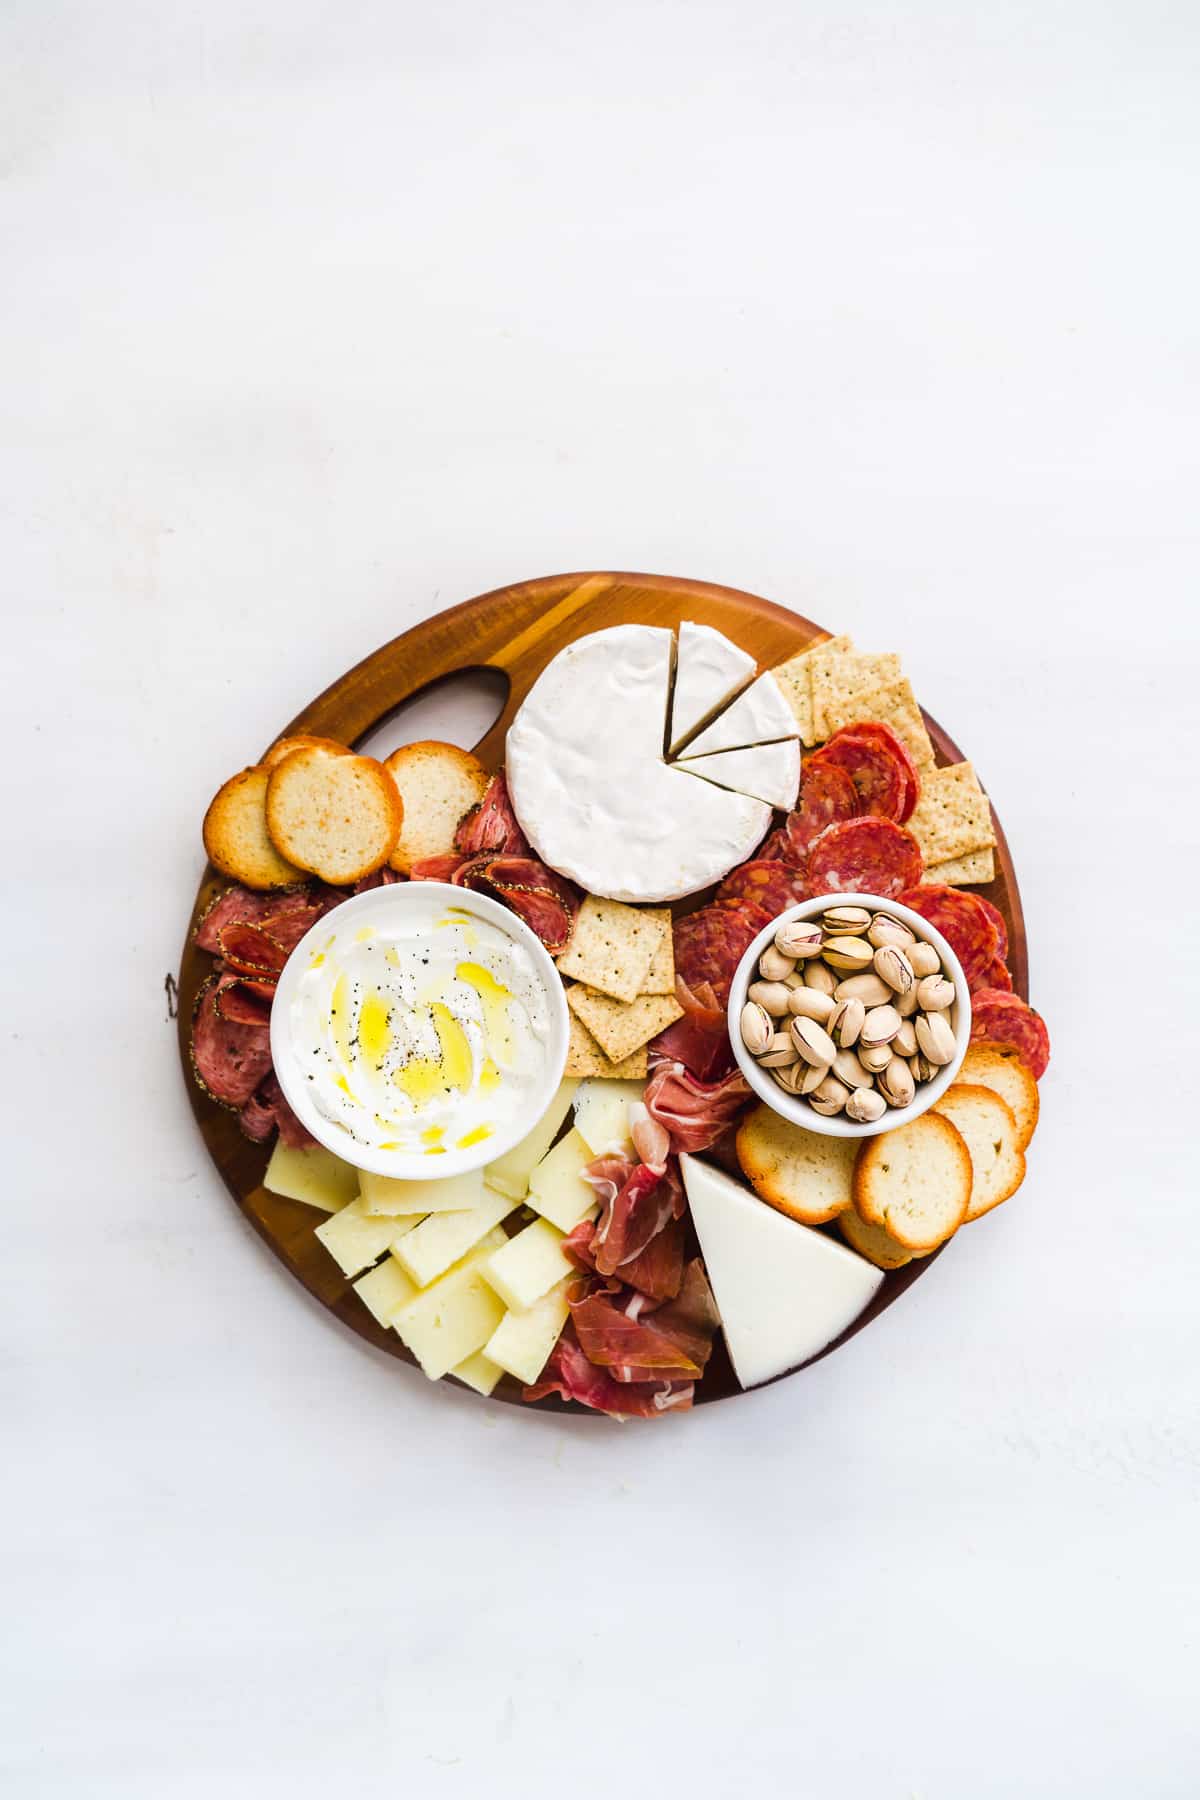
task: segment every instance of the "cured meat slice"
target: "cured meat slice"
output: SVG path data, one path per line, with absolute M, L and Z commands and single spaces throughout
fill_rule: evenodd
M 986 1043 L 1000 1049 L 1012 1050 L 1026 1065 L 1039 1081 L 1048 1064 L 1050 1053 L 1048 1031 L 1042 1018 L 1015 994 L 1003 990 L 983 989 L 972 996 L 971 1041 Z
M 998 941 L 997 956 L 1006 963 L 1009 953 L 1009 944 L 1007 926 L 1004 916 L 994 904 L 982 894 L 974 894 L 974 898 L 990 919 L 997 933 Z
M 385 865 L 362 878 L 353 885 L 352 894 L 356 895 L 382 887 L 400 882 L 405 879 L 405 875 Z
M 754 860 L 779 861 L 786 863 L 795 868 L 800 866 L 800 858 L 785 824 L 771 831 L 756 852 Z
M 519 916 L 536 934 L 551 954 L 562 951 L 570 939 L 583 897 L 573 884 L 535 858 L 515 854 L 475 859 L 481 866 L 471 868 L 460 881 L 460 885 L 491 893 Z
M 263 1026 L 269 1024 L 272 1002 L 275 990 L 274 983 L 248 981 L 242 978 L 236 978 L 228 982 L 220 981 L 215 989 L 213 1003 L 217 1016 L 226 1023 Z
M 673 1153 L 697 1153 L 711 1147 L 724 1135 L 737 1113 L 753 1094 L 740 1070 L 734 1070 L 719 1081 L 709 1082 L 698 1079 L 679 1063 L 663 1063 L 653 1071 L 644 1093 L 643 1102 L 651 1116 L 669 1132 Z
M 849 772 L 833 763 L 820 763 L 811 757 L 805 760 L 802 770 L 800 804 L 788 817 L 786 829 L 792 848 L 793 860 L 802 865 L 812 842 L 832 824 L 856 818 L 860 810 L 857 791 Z
M 553 1350 L 537 1383 L 523 1389 L 522 1398 L 530 1403 L 554 1394 L 616 1417 L 656 1417 L 665 1412 L 691 1408 L 694 1396 L 694 1381 L 664 1381 L 641 1383 L 619 1383 L 605 1370 L 591 1363 L 580 1346 L 572 1325 L 568 1324 Z
M 276 977 L 283 969 L 288 953 L 281 942 L 270 933 L 264 925 L 232 920 L 217 931 L 218 953 L 228 968 L 236 973 L 253 977 Z
M 719 1318 L 701 1263 L 696 1258 L 687 1266 L 677 1298 L 648 1313 L 639 1303 L 642 1296 L 627 1292 L 609 1293 L 596 1283 L 581 1284 L 581 1291 L 569 1298 L 573 1325 L 581 1348 L 593 1365 L 609 1369 L 616 1380 L 626 1385 L 658 1380 L 688 1380 L 704 1374 Z
M 806 872 L 811 896 L 842 892 L 860 892 L 885 898 L 898 898 L 905 889 L 916 886 L 924 867 L 919 845 L 909 832 L 893 821 L 872 816 L 852 819 L 829 826 L 810 847 Z
M 986 989 L 1013 992 L 1012 977 L 1005 962 L 997 955 L 982 973 L 978 986 L 981 990 Z
M 715 1015 L 716 1025 L 705 1023 L 706 1014 L 687 1014 L 674 1022 L 649 1043 L 648 1050 L 654 1062 L 672 1062 L 680 1064 L 690 1073 L 702 1081 L 711 1082 L 721 1077 L 733 1067 L 734 1059 L 730 1046 L 724 1010 L 719 1010 Z
M 409 874 L 411 881 L 432 881 L 453 882 L 458 870 L 465 866 L 464 859 L 456 853 L 449 853 L 416 860 L 410 865 Z
M 229 1106 L 240 1107 L 248 1101 L 272 1067 L 268 1027 L 264 1024 L 251 1025 L 226 1021 L 216 1012 L 215 1001 L 218 990 L 237 977 L 210 978 L 198 994 L 192 1022 L 191 1057 L 194 1074 L 201 1087 L 214 1099 Z
M 834 735 L 810 760 L 810 768 L 840 767 L 849 776 L 856 793 L 859 813 L 900 821 L 911 814 L 908 764 L 897 752 L 899 740 L 889 743 L 886 739 L 862 732 L 853 727 L 846 727 Z
M 919 885 L 897 896 L 902 903 L 918 913 L 945 937 L 961 963 L 968 986 L 972 989 L 984 985 L 983 977 L 999 954 L 999 932 L 980 899 L 967 891 L 940 884 Z
M 779 860 L 757 859 L 745 863 L 731 871 L 717 889 L 716 900 L 748 900 L 774 917 L 808 896 L 803 878 L 795 866 Z
M 460 856 L 468 856 L 490 851 L 522 856 L 529 854 L 530 846 L 516 819 L 503 770 L 493 776 L 480 802 L 466 813 L 455 830 L 454 845 Z
M 612 1199 L 603 1201 L 592 1245 L 597 1272 L 606 1276 L 618 1274 L 624 1279 L 624 1266 L 637 1259 L 672 1217 L 681 1217 L 684 1209 L 683 1189 L 675 1167 L 670 1164 L 664 1171 L 638 1163 Z
M 917 765 L 904 741 L 892 727 L 879 720 L 860 720 L 836 733 L 831 743 L 845 735 L 860 742 L 869 742 L 885 748 L 903 770 L 905 782 L 905 793 L 897 819 L 898 823 L 905 824 L 911 816 L 919 797 L 920 787 L 920 775 Z
M 755 902 L 744 900 L 715 901 L 675 921 L 673 929 L 674 954 L 676 973 L 692 991 L 707 983 L 718 1005 L 722 1007 L 727 1003 L 733 976 L 743 955 L 753 939 L 775 916 Z
M 230 924 L 264 925 L 268 920 L 276 923 L 284 914 L 290 919 L 294 912 L 311 913 L 310 923 L 320 916 L 319 909 L 310 901 L 311 888 L 307 885 L 282 892 L 258 893 L 236 884 L 226 889 L 216 897 L 196 927 L 194 941 L 197 947 L 215 955 L 220 953 L 219 932 Z

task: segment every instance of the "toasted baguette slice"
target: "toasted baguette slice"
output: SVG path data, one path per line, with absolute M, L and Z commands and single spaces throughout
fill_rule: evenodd
M 972 1190 L 972 1163 L 966 1143 L 950 1120 L 932 1110 L 907 1125 L 861 1142 L 853 1172 L 853 1203 L 866 1222 L 880 1226 L 905 1248 L 915 1252 L 929 1252 L 954 1234 L 967 1215 Z
M 914 1253 L 902 1245 L 880 1226 L 869 1223 L 860 1216 L 854 1206 L 849 1206 L 837 1215 L 836 1223 L 839 1231 L 854 1250 L 880 1269 L 889 1270 L 900 1268 L 913 1260 Z
M 976 1084 L 990 1088 L 1010 1107 L 1016 1121 L 1019 1150 L 1025 1151 L 1032 1139 L 1037 1125 L 1040 1105 L 1038 1083 L 1029 1068 L 1016 1055 L 984 1044 L 977 1044 L 970 1047 L 960 1070 L 960 1079 L 963 1083 Z
M 481 800 L 491 777 L 475 756 L 450 743 L 426 741 L 402 746 L 383 762 L 403 801 L 403 826 L 391 856 L 391 867 L 405 873 L 420 859 L 453 852 L 455 831 L 464 814 Z
M 801 1223 L 812 1225 L 832 1220 L 851 1203 L 851 1183 L 857 1140 L 839 1139 L 808 1132 L 786 1121 L 766 1105 L 759 1105 L 745 1119 L 737 1131 L 736 1146 L 739 1163 L 756 1193 L 769 1204 Z
M 302 870 L 284 858 L 268 836 L 265 807 L 270 772 L 263 764 L 245 769 L 224 783 L 209 805 L 202 826 L 203 843 L 212 865 L 248 888 L 265 891 L 288 887 L 305 879 Z
M 299 735 L 288 737 L 283 737 L 275 742 L 262 758 L 262 765 L 271 770 L 288 755 L 300 748 L 322 748 L 333 754 L 352 754 L 347 747 L 333 740 L 318 736 Z
M 399 796 L 381 764 L 372 759 L 310 747 L 292 752 L 271 771 L 267 793 L 267 827 L 274 845 L 295 863 L 334 885 L 349 885 L 384 865 L 391 853 L 402 823 L 403 811 Z
M 1013 1111 L 991 1087 L 957 1082 L 949 1086 L 933 1110 L 949 1119 L 963 1137 L 971 1158 L 973 1174 L 972 1192 L 966 1220 L 976 1219 L 1011 1196 L 1022 1183 L 1025 1173 L 1025 1157 L 1019 1146 L 1019 1133 Z

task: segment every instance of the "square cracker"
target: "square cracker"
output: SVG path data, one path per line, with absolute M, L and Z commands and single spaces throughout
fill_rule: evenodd
M 907 826 L 920 846 L 927 866 L 934 866 L 973 852 L 988 848 L 996 842 L 989 804 L 969 761 L 947 767 L 922 771 L 920 798 Z
M 617 1064 L 610 1061 L 581 1019 L 573 1011 L 570 1015 L 570 1033 L 567 1057 L 564 1073 L 567 1077 L 634 1080 L 645 1078 L 648 1072 L 648 1053 L 644 1045 Z
M 810 747 L 819 740 L 814 736 L 811 679 L 811 663 L 818 653 L 833 654 L 847 654 L 853 651 L 853 640 L 849 635 L 844 635 L 823 640 L 771 671 L 780 687 L 796 719 L 802 743 Z
M 830 736 L 829 717 L 838 706 L 853 701 L 859 694 L 871 692 L 898 680 L 901 674 L 900 657 L 893 653 L 869 655 L 832 653 L 825 646 L 813 658 L 810 668 L 812 696 L 813 729 L 818 741 Z
M 588 896 L 582 903 L 569 944 L 556 960 L 561 974 L 574 977 L 596 991 L 622 1001 L 632 1001 L 645 990 L 644 984 L 665 929 L 660 913 L 649 913 L 609 899 Z
M 566 996 L 569 1006 L 587 1027 L 612 1063 L 620 1063 L 683 1014 L 683 1010 L 672 996 L 640 996 L 631 1002 L 622 1003 L 577 984 L 568 988 Z
M 927 882 L 954 886 L 983 885 L 991 882 L 995 875 L 995 864 L 993 850 L 989 847 L 926 868 L 923 879 Z
M 658 919 L 662 925 L 662 934 L 640 992 L 651 995 L 667 994 L 673 995 L 675 991 L 675 972 L 673 948 L 673 923 L 670 908 L 655 909 L 645 909 L 645 917 Z
M 877 720 L 890 726 L 905 744 L 920 771 L 932 770 L 935 762 L 933 748 L 910 683 L 905 677 L 841 703 L 830 711 L 829 732 L 862 720 Z

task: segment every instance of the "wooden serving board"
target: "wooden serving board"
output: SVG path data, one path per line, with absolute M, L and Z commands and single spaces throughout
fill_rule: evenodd
M 474 750 L 490 768 L 501 764 L 507 726 L 546 663 L 576 637 L 630 621 L 674 628 L 686 619 L 717 627 L 768 668 L 831 634 L 802 616 L 749 593 L 681 578 L 610 572 L 591 572 L 543 577 L 493 591 L 440 613 L 389 642 L 342 676 L 276 734 L 309 733 L 356 745 L 415 694 L 455 672 L 482 667 L 503 672 L 509 684 L 507 700 L 497 720 Z M 395 1333 L 377 1324 L 313 1234 L 321 1216 L 311 1208 L 269 1193 L 261 1184 L 270 1148 L 245 1139 L 234 1115 L 207 1099 L 191 1078 L 188 1044 L 193 1003 L 212 961 L 190 943 L 193 925 L 226 881 L 210 867 L 200 885 L 181 960 L 179 983 L 179 1039 L 185 1079 L 203 1139 L 231 1195 L 260 1236 L 310 1294 L 371 1344 L 404 1362 L 414 1361 Z M 1008 847 L 997 819 L 996 880 L 984 891 L 1006 917 L 1010 943 L 1009 965 L 1017 992 L 1028 998 L 1026 940 L 1017 883 Z M 917 1280 L 935 1259 L 931 1255 L 887 1274 L 871 1306 L 822 1356 L 869 1324 Z M 709 1369 L 696 1391 L 697 1405 L 740 1393 L 719 1337 Z M 929 715 L 925 716 L 940 763 L 962 761 L 962 753 Z M 519 1385 L 505 1376 L 492 1398 L 519 1402 Z M 562 1402 L 550 1399 L 541 1406 L 562 1411 Z

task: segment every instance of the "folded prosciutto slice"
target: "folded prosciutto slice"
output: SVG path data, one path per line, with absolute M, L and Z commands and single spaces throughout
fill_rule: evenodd
M 671 1380 L 637 1383 L 618 1383 L 608 1371 L 592 1363 L 584 1354 L 569 1323 L 553 1350 L 537 1383 L 523 1389 L 523 1399 L 532 1402 L 554 1394 L 616 1417 L 655 1417 L 664 1412 L 691 1408 L 695 1382 Z
M 632 1164 L 622 1157 L 603 1157 L 583 1169 L 584 1179 L 590 1182 L 602 1204 L 590 1250 L 598 1273 L 607 1276 L 618 1274 L 625 1279 L 625 1266 L 637 1259 L 672 1218 L 682 1218 L 685 1205 L 683 1190 L 675 1165 L 671 1163 L 661 1170 L 646 1164 Z
M 639 1255 L 621 1266 L 619 1280 L 654 1303 L 675 1298 L 679 1293 L 683 1277 L 685 1238 L 685 1223 L 681 1218 L 668 1221 Z M 585 1272 L 596 1273 L 596 1261 L 591 1247 L 595 1231 L 595 1221 L 585 1220 L 568 1235 L 562 1245 L 563 1252 Z
M 751 1089 L 738 1069 L 712 1083 L 699 1080 L 680 1062 L 663 1062 L 655 1069 L 646 1087 L 643 1098 L 647 1111 L 667 1129 L 674 1153 L 695 1153 L 709 1148 L 722 1137 L 739 1110 L 751 1096 Z
M 571 1316 L 579 1343 L 591 1363 L 609 1370 L 619 1383 L 696 1379 L 703 1374 L 720 1319 L 699 1259 L 688 1265 L 678 1297 L 647 1313 L 641 1296 L 631 1293 L 610 1293 L 598 1282 L 583 1284 L 580 1292 L 570 1297 Z

